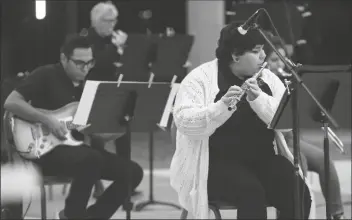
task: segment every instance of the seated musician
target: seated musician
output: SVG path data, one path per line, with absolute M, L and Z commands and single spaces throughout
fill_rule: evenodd
M 93 46 L 93 55 L 96 61 L 96 65 L 92 68 L 87 76 L 89 80 L 112 81 L 117 80 L 117 65 L 123 52 L 124 47 L 127 39 L 127 34 L 120 30 L 114 30 L 117 23 L 118 11 L 114 4 L 110 2 L 101 2 L 94 5 L 90 13 L 91 26 L 90 28 L 81 30 L 81 34 L 86 35 L 92 44 Z
M 37 159 L 33 160 L 42 170 L 44 176 L 61 176 L 68 177 L 73 179 L 68 197 L 65 202 L 65 207 L 60 213 L 60 219 L 80 219 L 88 217 L 96 219 L 109 219 L 124 202 L 127 196 L 127 183 L 128 174 L 125 167 L 130 166 L 131 185 L 134 190 L 140 183 L 143 176 L 143 171 L 139 165 L 127 159 L 108 152 L 101 148 L 93 148 L 88 145 L 84 144 L 80 146 L 74 146 L 60 145 L 56 147 L 51 151 Z M 37 109 L 55 110 L 63 107 L 72 102 L 79 101 L 83 90 L 82 83 L 89 71 L 94 65 L 93 53 L 91 45 L 87 37 L 75 35 L 66 40 L 61 49 L 60 59 L 59 63 L 40 67 L 34 70 L 27 79 L 20 83 L 8 97 L 4 104 L 4 108 L 23 119 L 33 122 L 38 122 L 44 124 L 54 134 L 60 139 L 64 139 L 67 131 L 63 125 L 59 123 L 58 119 Z M 87 207 L 88 202 L 94 183 L 101 179 L 113 181 L 111 184 L 93 205 Z M 31 100 L 31 104 L 27 103 Z
M 294 219 L 294 180 L 295 174 L 294 167 L 288 159 L 275 153 L 274 146 L 275 131 L 267 128 L 277 108 L 285 89 L 284 85 L 276 75 L 267 69 L 263 71 L 258 81 L 252 77 L 260 68 L 266 56 L 263 50 L 264 40 L 256 30 L 249 30 L 246 35 L 241 35 L 237 29 L 237 25 L 232 23 L 222 29 L 216 52 L 217 59 L 203 64 L 196 68 L 185 77 L 180 86 L 173 111 L 174 120 L 177 127 L 176 150 L 171 163 L 171 185 L 177 191 L 181 205 L 191 213 L 194 218 L 209 218 L 208 201 L 223 201 L 234 205 L 238 208 L 237 219 L 267 219 L 267 206 L 273 206 L 280 211 L 280 219 Z M 303 219 L 307 219 L 310 213 L 312 200 L 310 192 L 302 177 L 299 177 L 299 186 L 305 192 L 299 192 L 302 196 L 300 204 L 303 209 Z M 239 97 L 244 91 L 245 97 L 229 110 L 232 100 Z M 247 86 L 248 90 L 242 89 L 243 85 Z

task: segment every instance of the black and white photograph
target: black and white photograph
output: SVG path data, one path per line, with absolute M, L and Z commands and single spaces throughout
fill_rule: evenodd
M 326 219 L 330 220 L 351 219 L 351 154 L 352 0 L 75 0 L 1 0 L 0 29 L 1 65 L 1 219 L 216 219 Z

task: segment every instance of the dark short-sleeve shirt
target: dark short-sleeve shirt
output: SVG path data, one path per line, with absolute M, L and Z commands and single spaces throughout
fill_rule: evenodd
M 114 63 L 120 61 L 120 56 L 117 51 L 117 47 L 111 42 L 111 36 L 106 37 L 102 37 L 97 34 L 93 27 L 88 29 L 83 29 L 80 34 L 86 35 L 93 47 L 93 55 L 96 62 L 95 67 L 91 69 L 87 77 L 88 80 L 109 81 L 113 81 L 117 80 L 116 70 L 117 69 Z
M 24 97 L 26 101 L 31 101 L 31 106 L 48 110 L 55 110 L 60 108 L 72 102 L 75 102 L 80 100 L 83 90 L 82 85 L 75 86 L 64 70 L 61 64 L 50 64 L 38 68 L 33 71 L 29 76 L 14 89 L 18 92 Z

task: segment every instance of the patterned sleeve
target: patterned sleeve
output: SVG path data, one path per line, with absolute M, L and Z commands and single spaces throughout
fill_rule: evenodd
M 211 86 L 209 82 L 206 82 L 204 74 L 201 74 L 200 69 L 196 69 L 187 75 L 181 84 L 176 99 L 173 114 L 176 126 L 181 133 L 191 136 L 210 136 L 215 130 L 219 126 L 227 120 L 222 116 L 227 115 L 222 113 L 228 112 L 227 107 L 221 100 L 217 101 L 217 102 L 206 105 L 207 102 L 206 97 L 207 90 Z
M 267 93 L 261 92 L 260 94 L 255 100 L 251 101 L 249 101 L 249 103 L 251 107 L 263 121 L 267 124 L 269 124 L 273 118 L 276 111 L 278 107 L 283 95 L 285 91 L 285 88 L 283 84 L 279 78 L 273 73 L 269 70 L 266 69 L 263 73 L 263 80 L 267 83 L 270 88 L 272 92 L 272 96 L 265 94 Z

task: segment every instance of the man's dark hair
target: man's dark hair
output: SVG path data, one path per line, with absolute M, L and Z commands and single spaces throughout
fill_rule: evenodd
M 85 36 L 77 34 L 71 34 L 73 35 L 69 35 L 65 40 L 65 41 L 62 46 L 60 52 L 64 54 L 67 57 L 71 57 L 73 53 L 74 50 L 78 48 L 92 48 L 92 45 L 89 40 L 87 36 Z
M 240 25 L 239 23 L 233 22 L 223 28 L 220 33 L 220 37 L 218 41 L 218 46 L 216 50 L 216 56 L 220 62 L 225 63 L 229 63 L 232 59 L 232 54 L 238 55 L 242 55 L 246 52 L 250 51 L 255 48 L 256 45 L 265 45 L 265 40 L 260 34 L 257 30 L 248 30 L 245 36 L 240 34 L 237 29 Z

